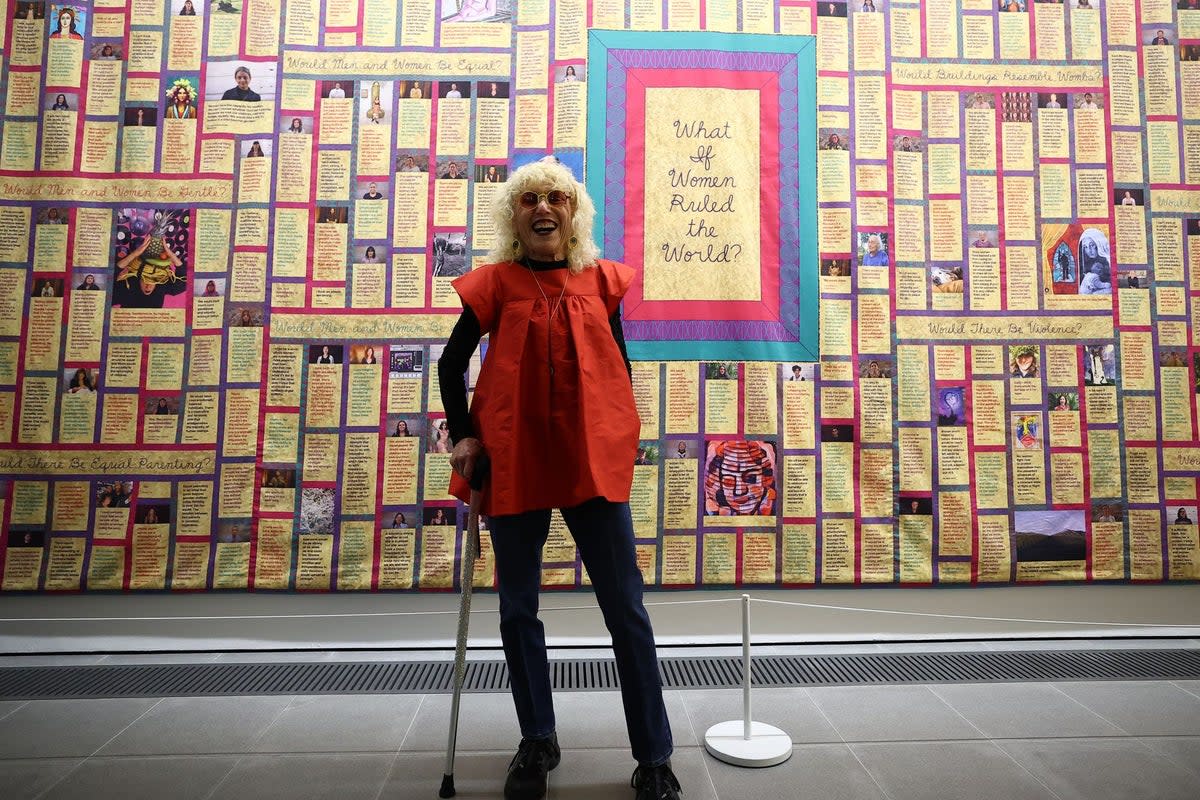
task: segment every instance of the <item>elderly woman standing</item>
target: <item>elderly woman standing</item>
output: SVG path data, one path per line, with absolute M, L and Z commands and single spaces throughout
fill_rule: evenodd
M 465 307 L 438 362 L 440 387 L 453 445 L 451 493 L 467 500 L 469 478 L 485 447 L 492 467 L 483 500 L 495 552 L 500 605 L 500 628 L 522 739 L 508 770 L 504 795 L 509 800 L 541 800 L 546 790 L 546 774 L 560 762 L 543 625 L 537 617 L 542 554 L 553 508 L 559 508 L 575 540 L 613 640 L 629 737 L 637 766 L 631 782 L 638 800 L 676 800 L 681 789 L 670 767 L 672 739 L 659 680 L 653 632 L 643 602 L 643 579 L 636 563 L 629 499 L 640 424 L 635 408 L 618 307 L 634 275 L 628 266 L 600 259 L 591 235 L 594 205 L 566 167 L 549 157 L 516 170 L 504 185 L 493 208 L 498 240 L 489 263 L 453 281 Z M 468 416 L 464 372 L 484 332 L 491 338 Z

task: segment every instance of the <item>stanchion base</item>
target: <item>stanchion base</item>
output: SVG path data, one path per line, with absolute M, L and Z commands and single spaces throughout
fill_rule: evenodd
M 744 739 L 744 723 L 741 719 L 716 724 L 707 730 L 705 736 L 705 748 L 714 758 L 736 766 L 759 768 L 777 765 L 789 759 L 793 752 L 791 739 L 785 732 L 773 726 L 757 721 L 751 721 L 751 739 Z

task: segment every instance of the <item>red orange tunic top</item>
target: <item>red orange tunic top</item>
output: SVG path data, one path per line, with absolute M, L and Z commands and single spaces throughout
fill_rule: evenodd
M 491 460 L 491 476 L 484 489 L 483 512 L 494 516 L 540 509 L 570 507 L 599 496 L 618 503 L 629 499 L 640 426 L 628 373 L 609 323 L 632 279 L 632 269 L 616 262 L 602 261 L 576 275 L 564 268 L 535 272 L 514 262 L 485 265 L 455 280 L 452 284 L 490 338 L 470 410 L 473 425 Z M 459 475 L 452 474 L 450 493 L 466 502 L 470 487 Z

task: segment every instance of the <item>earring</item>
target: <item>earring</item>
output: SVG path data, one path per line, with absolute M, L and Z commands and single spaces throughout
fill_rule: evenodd
M 514 238 L 511 244 L 511 248 L 515 254 L 520 248 L 520 241 Z
M 577 236 L 571 236 L 568 242 L 568 249 L 573 249 L 578 246 L 579 242 Z

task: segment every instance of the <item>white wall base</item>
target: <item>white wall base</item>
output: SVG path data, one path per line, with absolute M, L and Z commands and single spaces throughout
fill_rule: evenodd
M 453 648 L 458 604 L 457 594 L 416 595 L 406 594 L 167 593 L 158 594 L 0 595 L 0 653 L 131 652 Z M 755 598 L 937 614 L 1073 621 L 1066 625 L 1011 621 L 1002 622 L 806 608 L 753 602 L 753 643 L 801 644 L 864 642 L 1103 637 L 1200 637 L 1200 584 L 1177 585 L 1025 586 L 924 589 L 875 588 L 871 589 L 748 590 Z M 740 645 L 740 590 L 646 593 L 658 645 Z M 591 592 L 545 592 L 541 597 L 548 642 L 553 647 L 605 647 L 610 640 Z M 499 647 L 495 593 L 475 593 L 471 626 L 471 648 Z M 697 605 L 654 605 L 728 597 L 729 603 Z M 564 606 L 586 606 L 585 610 L 551 611 Z M 1154 622 L 1168 627 L 1145 627 Z

